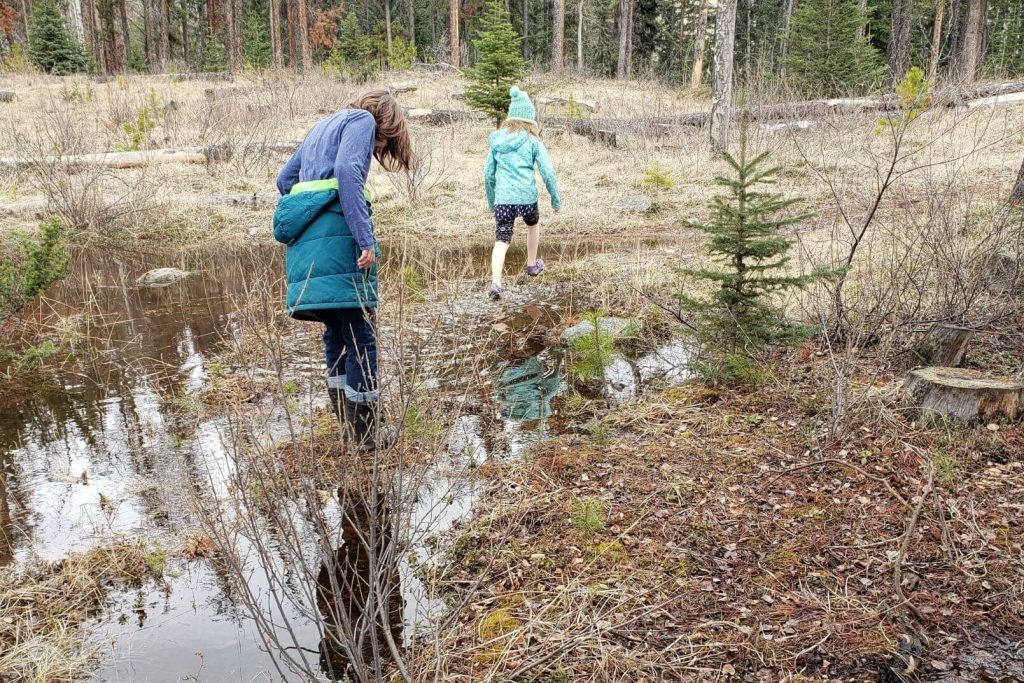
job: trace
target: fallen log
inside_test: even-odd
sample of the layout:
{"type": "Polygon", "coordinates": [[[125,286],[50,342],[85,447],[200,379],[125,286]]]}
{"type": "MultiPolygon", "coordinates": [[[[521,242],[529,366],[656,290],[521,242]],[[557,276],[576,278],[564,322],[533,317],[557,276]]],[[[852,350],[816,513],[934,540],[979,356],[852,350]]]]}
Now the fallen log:
{"type": "Polygon", "coordinates": [[[65,164],[72,167],[81,166],[97,166],[120,169],[135,168],[162,163],[206,163],[230,160],[235,154],[252,153],[280,153],[289,154],[299,147],[300,142],[277,142],[275,143],[250,143],[242,145],[214,145],[203,147],[172,148],[126,152],[105,152],[77,155],[42,157],[14,157],[0,158],[0,168],[13,169],[21,169],[58,164],[65,164]]]}
{"type": "Polygon", "coordinates": [[[1024,410],[1024,383],[1007,378],[990,378],[974,370],[937,367],[926,367],[912,370],[905,382],[905,388],[923,412],[954,418],[969,423],[1004,419],[1014,421],[1018,419],[1024,410]]]}
{"type": "Polygon", "coordinates": [[[389,84],[385,86],[390,93],[394,95],[408,93],[417,91],[419,89],[416,85],[409,83],[398,83],[394,84],[389,84]]]}
{"type": "MultiPolygon", "coordinates": [[[[274,207],[280,195],[275,192],[265,192],[263,193],[251,193],[208,195],[181,195],[159,200],[159,205],[190,208],[212,206],[226,206],[256,210],[274,207]]],[[[47,200],[29,200],[0,206],[0,217],[32,216],[41,218],[51,212],[47,200]]]]}
{"type": "Polygon", "coordinates": [[[1002,105],[1024,104],[1024,92],[1015,92],[1017,93],[995,95],[966,102],[964,106],[968,109],[973,109],[985,107],[990,107],[1002,105]]]}
{"type": "Polygon", "coordinates": [[[410,109],[406,111],[406,116],[410,121],[435,125],[449,125],[456,122],[465,121],[472,121],[483,120],[484,116],[476,112],[457,110],[431,109],[410,109]]]}
{"type": "Polygon", "coordinates": [[[569,107],[576,106],[587,111],[594,112],[598,111],[599,106],[595,100],[591,100],[559,97],[553,96],[543,96],[535,98],[535,103],[542,106],[558,106],[569,107]]]}

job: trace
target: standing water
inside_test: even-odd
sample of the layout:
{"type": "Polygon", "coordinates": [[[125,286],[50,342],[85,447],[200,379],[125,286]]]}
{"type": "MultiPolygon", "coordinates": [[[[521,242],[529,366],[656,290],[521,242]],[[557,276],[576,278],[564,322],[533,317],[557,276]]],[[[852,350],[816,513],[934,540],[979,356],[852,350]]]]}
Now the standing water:
{"type": "MultiPolygon", "coordinates": [[[[196,528],[195,502],[229,495],[231,465],[224,435],[231,427],[227,417],[201,411],[201,397],[224,367],[218,359],[239,340],[239,304],[256,284],[279,290],[281,251],[269,246],[208,253],[184,253],[173,257],[89,251],[77,254],[67,277],[19,317],[23,324],[44,326],[71,353],[51,356],[25,388],[0,392],[0,566],[23,566],[37,560],[56,560],[115,539],[132,539],[169,558],[162,583],[114,593],[89,630],[101,660],[96,681],[275,680],[281,679],[252,622],[244,616],[225,578],[209,562],[179,560],[174,552],[184,532],[196,528]],[[192,275],[161,289],[136,286],[137,277],[155,267],[174,266],[192,275]]],[[[549,345],[564,316],[578,311],[588,300],[574,295],[572,286],[548,286],[542,282],[522,286],[523,297],[500,306],[483,300],[475,280],[464,294],[442,300],[425,294],[413,307],[411,332],[423,338],[415,362],[431,391],[457,396],[465,391],[450,380],[452,366],[470,356],[480,370],[490,407],[459,415],[448,433],[449,453],[466,464],[516,455],[553,422],[556,399],[567,388],[565,355],[549,345]],[[458,348],[468,329],[487,329],[486,344],[470,349],[458,348]],[[440,320],[452,332],[431,337],[431,324],[440,320]]],[[[399,278],[414,279],[427,290],[486,272],[488,244],[449,250],[418,261],[405,254],[386,253],[381,272],[384,291],[399,278]]],[[[475,496],[471,486],[459,486],[457,469],[440,467],[417,483],[416,522],[438,535],[470,514],[475,496]]],[[[608,397],[621,401],[637,395],[645,382],[682,378],[686,359],[680,348],[670,347],[637,359],[616,358],[605,372],[608,397]]],[[[311,327],[295,324],[296,338],[285,340],[287,379],[305,386],[318,386],[322,372],[311,327]]],[[[405,604],[398,607],[407,631],[437,612],[404,559],[399,572],[405,604]]],[[[623,247],[622,243],[544,244],[549,263],[566,262],[623,247]]],[[[321,649],[319,628],[300,614],[286,613],[295,641],[312,653],[321,649]]],[[[261,572],[253,571],[249,587],[257,594],[268,590],[261,572]]],[[[274,372],[268,368],[246,368],[248,375],[272,383],[274,372]]],[[[410,365],[413,361],[398,350],[384,364],[410,365]]],[[[414,554],[424,562],[431,552],[414,546],[414,554]]],[[[382,337],[392,333],[385,320],[382,337]]]]}

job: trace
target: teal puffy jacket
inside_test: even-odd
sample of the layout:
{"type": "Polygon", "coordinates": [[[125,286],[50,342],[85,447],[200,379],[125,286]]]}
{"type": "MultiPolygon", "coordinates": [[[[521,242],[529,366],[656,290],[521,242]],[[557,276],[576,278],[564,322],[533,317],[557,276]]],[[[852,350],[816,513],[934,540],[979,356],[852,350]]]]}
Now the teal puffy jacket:
{"type": "Polygon", "coordinates": [[[498,130],[490,135],[488,156],[484,171],[485,187],[489,207],[492,211],[495,205],[520,204],[532,204],[538,201],[538,192],[535,175],[535,165],[539,171],[551,198],[551,205],[554,210],[560,209],[561,202],[554,169],[550,156],[540,139],[524,131],[513,132],[498,130]]]}
{"type": "Polygon", "coordinates": [[[285,260],[287,288],[286,302],[291,316],[298,319],[317,320],[316,311],[341,308],[374,308],[377,304],[377,263],[362,271],[356,266],[360,250],[343,216],[336,189],[330,188],[331,180],[298,183],[278,201],[273,221],[275,239],[287,246],[285,260]]]}

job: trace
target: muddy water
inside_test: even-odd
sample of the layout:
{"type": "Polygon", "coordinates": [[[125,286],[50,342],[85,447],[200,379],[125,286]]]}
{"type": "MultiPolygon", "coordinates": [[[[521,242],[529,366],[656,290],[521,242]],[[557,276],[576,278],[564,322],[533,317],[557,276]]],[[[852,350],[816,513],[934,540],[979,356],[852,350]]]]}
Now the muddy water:
{"type": "MultiPolygon", "coordinates": [[[[74,353],[49,359],[32,386],[7,397],[0,413],[0,540],[0,565],[18,565],[37,559],[57,559],[114,537],[138,539],[155,548],[174,548],[183,529],[195,528],[189,500],[224,493],[228,458],[222,444],[223,418],[198,419],[193,398],[209,383],[213,359],[237,333],[236,310],[246,292],[263,283],[277,288],[280,276],[280,251],[267,245],[225,253],[191,252],[173,257],[85,252],[76,255],[69,275],[22,317],[31,323],[57,327],[52,330],[74,353]],[[163,290],[135,287],[136,277],[152,267],[175,266],[195,275],[163,290]]],[[[263,651],[253,625],[239,614],[223,579],[206,563],[171,560],[165,585],[117,593],[91,628],[94,642],[104,648],[96,681],[280,680],[269,655],[263,651]]],[[[451,451],[476,462],[513,455],[546,430],[551,400],[565,389],[560,355],[542,331],[559,325],[564,314],[587,304],[563,288],[532,283],[500,308],[482,299],[475,284],[454,304],[421,303],[424,315],[456,325],[502,326],[512,332],[529,329],[511,348],[505,340],[475,351],[484,373],[499,374],[532,362],[546,379],[540,409],[504,405],[489,415],[463,415],[451,430],[451,451]]],[[[428,253],[393,250],[386,254],[382,272],[401,278],[413,270],[422,284],[471,280],[486,274],[489,245],[480,244],[428,253]]],[[[617,359],[608,369],[609,397],[620,401],[636,395],[646,382],[678,380],[686,363],[682,348],[670,347],[636,360],[617,359]]],[[[414,518],[440,533],[472,511],[473,490],[455,496],[451,474],[441,469],[422,486],[414,518]]],[[[543,246],[549,264],[585,258],[594,252],[623,249],[623,243],[586,241],[543,246]]],[[[407,567],[402,567],[406,628],[439,608],[418,591],[407,567]]],[[[456,356],[448,339],[423,355],[423,372],[436,378],[437,391],[459,391],[445,385],[446,365],[456,356]]],[[[296,343],[288,360],[289,377],[318,383],[321,361],[296,343]]],[[[286,614],[300,642],[315,652],[320,634],[297,614],[286,614]]],[[[509,266],[521,269],[522,253],[512,250],[509,266]]]]}

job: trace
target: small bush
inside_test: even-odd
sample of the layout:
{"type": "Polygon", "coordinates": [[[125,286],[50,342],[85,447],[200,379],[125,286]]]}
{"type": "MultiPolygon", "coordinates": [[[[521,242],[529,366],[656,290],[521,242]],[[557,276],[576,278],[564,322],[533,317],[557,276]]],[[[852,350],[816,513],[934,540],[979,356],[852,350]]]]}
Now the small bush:
{"type": "Polygon", "coordinates": [[[656,162],[644,171],[643,176],[643,185],[647,188],[658,192],[672,190],[675,185],[675,180],[670,171],[656,162]]]}
{"type": "Polygon", "coordinates": [[[69,254],[66,248],[63,227],[59,220],[53,219],[41,225],[38,238],[22,237],[16,240],[12,257],[4,259],[0,264],[0,320],[11,315],[63,274],[69,260],[69,254]]]}

